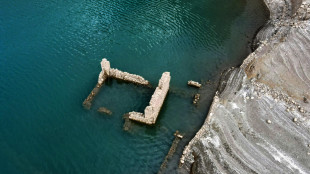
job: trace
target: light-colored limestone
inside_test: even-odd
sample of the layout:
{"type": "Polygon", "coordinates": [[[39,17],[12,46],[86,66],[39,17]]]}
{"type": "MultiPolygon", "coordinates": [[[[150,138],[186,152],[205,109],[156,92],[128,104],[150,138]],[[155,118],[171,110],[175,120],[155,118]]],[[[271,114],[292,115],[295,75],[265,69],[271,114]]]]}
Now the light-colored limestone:
{"type": "Polygon", "coordinates": [[[257,49],[246,58],[240,68],[233,69],[224,74],[220,89],[213,101],[205,123],[186,147],[180,160],[180,173],[202,173],[206,174],[223,173],[309,173],[310,169],[309,149],[304,145],[309,143],[310,135],[310,106],[305,99],[310,98],[310,25],[309,21],[310,5],[310,0],[264,0],[270,12],[270,19],[256,36],[257,49]],[[256,99],[250,100],[253,96],[256,99]]]}
{"type": "Polygon", "coordinates": [[[189,82],[188,80],[188,85],[191,86],[199,88],[202,86],[199,82],[197,82],[190,80],[189,82]]]}

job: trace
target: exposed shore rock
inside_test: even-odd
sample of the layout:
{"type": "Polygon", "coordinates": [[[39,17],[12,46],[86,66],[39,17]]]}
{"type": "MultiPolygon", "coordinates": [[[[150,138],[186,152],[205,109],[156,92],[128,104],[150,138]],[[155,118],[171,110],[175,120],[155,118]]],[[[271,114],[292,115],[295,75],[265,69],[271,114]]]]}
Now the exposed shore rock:
{"type": "Polygon", "coordinates": [[[224,74],[223,81],[215,97],[206,120],[202,127],[184,150],[180,163],[180,173],[310,173],[310,105],[308,101],[310,94],[310,0],[264,0],[270,12],[270,19],[263,29],[258,33],[255,40],[257,48],[243,63],[240,68],[232,69],[224,74]]]}

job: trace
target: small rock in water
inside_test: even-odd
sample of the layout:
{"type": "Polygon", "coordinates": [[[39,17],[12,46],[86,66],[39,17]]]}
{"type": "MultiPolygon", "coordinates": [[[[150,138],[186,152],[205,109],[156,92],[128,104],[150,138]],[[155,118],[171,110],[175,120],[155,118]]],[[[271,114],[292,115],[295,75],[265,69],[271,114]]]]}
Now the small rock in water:
{"type": "Polygon", "coordinates": [[[174,133],[174,136],[179,138],[182,139],[183,137],[184,136],[180,134],[178,130],[174,133]]]}
{"type": "Polygon", "coordinates": [[[193,104],[198,104],[198,102],[200,98],[200,94],[195,94],[193,104]]]}
{"type": "Polygon", "coordinates": [[[270,121],[272,120],[270,120],[265,121],[269,124],[273,123],[270,121]]]}
{"type": "Polygon", "coordinates": [[[111,111],[108,109],[104,107],[100,107],[100,109],[99,107],[97,111],[100,113],[111,115],[112,115],[112,111],[111,111]]]}
{"type": "Polygon", "coordinates": [[[189,82],[188,80],[188,85],[199,88],[202,86],[200,83],[190,80],[189,82]]]}

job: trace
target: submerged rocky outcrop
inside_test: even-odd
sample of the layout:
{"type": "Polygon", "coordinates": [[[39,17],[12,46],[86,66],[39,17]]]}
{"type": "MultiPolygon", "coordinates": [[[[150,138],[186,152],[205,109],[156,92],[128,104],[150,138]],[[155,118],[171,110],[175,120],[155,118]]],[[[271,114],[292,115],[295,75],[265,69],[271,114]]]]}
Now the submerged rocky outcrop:
{"type": "Polygon", "coordinates": [[[217,93],[215,97],[204,125],[186,147],[180,160],[180,173],[310,173],[310,105],[308,101],[310,97],[310,0],[264,0],[270,12],[270,20],[257,35],[253,45],[256,49],[243,63],[240,68],[233,68],[225,72],[217,93]]]}

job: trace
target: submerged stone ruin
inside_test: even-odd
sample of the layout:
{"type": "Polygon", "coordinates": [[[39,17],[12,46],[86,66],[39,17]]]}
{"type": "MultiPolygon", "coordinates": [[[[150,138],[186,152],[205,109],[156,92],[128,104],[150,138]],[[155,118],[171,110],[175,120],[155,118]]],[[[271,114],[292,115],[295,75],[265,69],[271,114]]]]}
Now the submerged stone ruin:
{"type": "Polygon", "coordinates": [[[143,123],[151,125],[155,123],[159,114],[161,108],[164,102],[164,101],[169,89],[170,79],[171,79],[170,72],[164,72],[162,75],[161,80],[160,78],[158,86],[156,89],[149,103],[149,106],[146,107],[144,111],[144,115],[143,113],[135,112],[129,112],[129,119],[137,121],[143,123]]]}
{"type": "Polygon", "coordinates": [[[188,85],[191,86],[199,88],[202,86],[199,82],[194,81],[190,80],[189,82],[188,80],[188,85]]]}
{"type": "MultiPolygon", "coordinates": [[[[150,125],[155,123],[165,99],[169,89],[170,79],[171,79],[170,72],[164,72],[154,93],[149,103],[149,106],[146,107],[144,113],[135,112],[131,112],[127,114],[125,121],[133,120],[150,125]]],[[[102,70],[99,75],[97,83],[95,87],[84,101],[83,105],[86,109],[90,109],[94,98],[98,94],[100,89],[103,85],[107,78],[112,78],[132,83],[146,86],[150,86],[150,83],[141,76],[121,71],[117,69],[111,68],[110,63],[107,59],[103,58],[101,62],[101,66],[102,70]]],[[[106,108],[102,107],[97,110],[101,113],[111,114],[113,113],[106,108]]],[[[124,128],[128,129],[126,125],[124,128]]]]}
{"type": "Polygon", "coordinates": [[[112,115],[112,111],[104,107],[100,107],[100,109],[99,107],[97,111],[102,114],[112,115]]]}
{"type": "Polygon", "coordinates": [[[163,162],[160,167],[158,174],[162,174],[165,173],[165,170],[167,166],[168,162],[176,151],[177,148],[179,143],[183,137],[183,135],[177,130],[174,134],[175,137],[169,150],[168,153],[165,158],[163,162]]]}
{"type": "Polygon", "coordinates": [[[102,71],[100,73],[98,78],[98,82],[94,88],[85,100],[84,99],[83,105],[86,109],[90,109],[91,107],[92,102],[94,98],[99,92],[100,89],[108,77],[109,78],[113,78],[131,83],[134,83],[139,85],[150,86],[150,83],[141,76],[120,71],[121,70],[115,69],[110,67],[110,63],[106,58],[102,59],[101,64],[102,71]]]}

